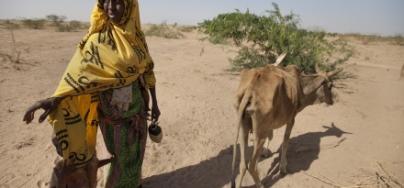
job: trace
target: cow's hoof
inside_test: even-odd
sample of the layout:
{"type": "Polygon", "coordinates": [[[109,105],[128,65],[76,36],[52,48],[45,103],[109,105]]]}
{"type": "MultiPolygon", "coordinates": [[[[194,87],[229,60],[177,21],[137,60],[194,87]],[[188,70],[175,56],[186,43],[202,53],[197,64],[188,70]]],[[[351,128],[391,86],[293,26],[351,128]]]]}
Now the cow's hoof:
{"type": "Polygon", "coordinates": [[[280,175],[284,176],[288,174],[287,165],[280,165],[280,175]]]}
{"type": "Polygon", "coordinates": [[[285,168],[280,170],[280,175],[282,176],[286,176],[288,173],[287,169],[285,168]]]}
{"type": "Polygon", "coordinates": [[[263,149],[261,156],[261,158],[265,158],[264,159],[271,157],[273,153],[272,154],[271,150],[267,149],[263,149]]]}
{"type": "Polygon", "coordinates": [[[236,188],[236,186],[235,181],[232,181],[231,184],[231,188],[236,188]]]}

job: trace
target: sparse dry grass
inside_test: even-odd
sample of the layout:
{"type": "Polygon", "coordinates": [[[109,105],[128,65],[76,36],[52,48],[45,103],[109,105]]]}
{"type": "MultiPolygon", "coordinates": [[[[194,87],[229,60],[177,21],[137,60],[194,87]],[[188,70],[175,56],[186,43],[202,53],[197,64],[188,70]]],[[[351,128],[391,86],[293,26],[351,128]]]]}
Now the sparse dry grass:
{"type": "Polygon", "coordinates": [[[7,29],[10,33],[10,36],[12,45],[10,46],[11,50],[11,52],[0,52],[0,57],[2,57],[4,63],[5,62],[9,62],[13,68],[17,70],[21,70],[21,64],[29,64],[22,60],[21,57],[22,52],[21,50],[17,48],[14,32],[14,26],[15,25],[11,24],[12,25],[11,27],[7,27],[7,29]]]}
{"type": "Polygon", "coordinates": [[[346,40],[352,39],[356,40],[361,41],[362,44],[366,45],[379,42],[386,42],[390,44],[404,46],[404,36],[400,35],[390,36],[370,35],[366,35],[354,33],[350,34],[331,34],[333,35],[341,37],[339,38],[348,39],[346,40]]]}
{"type": "Polygon", "coordinates": [[[18,29],[20,28],[20,24],[18,23],[14,20],[0,20],[0,25],[4,27],[6,29],[13,30],[18,29]]]}
{"type": "Polygon", "coordinates": [[[89,28],[89,23],[87,22],[82,22],[74,20],[70,21],[53,22],[53,21],[42,19],[22,19],[20,20],[0,20],[0,26],[5,29],[10,29],[14,30],[23,28],[30,29],[40,30],[43,29],[55,29],[55,31],[62,32],[73,32],[89,28]]]}

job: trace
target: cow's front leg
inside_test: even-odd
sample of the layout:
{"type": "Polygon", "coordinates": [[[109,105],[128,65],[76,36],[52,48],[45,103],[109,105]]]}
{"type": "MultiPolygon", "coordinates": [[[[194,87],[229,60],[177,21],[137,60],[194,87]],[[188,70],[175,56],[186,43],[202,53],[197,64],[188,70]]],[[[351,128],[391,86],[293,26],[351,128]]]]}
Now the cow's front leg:
{"type": "Polygon", "coordinates": [[[280,165],[280,171],[283,175],[287,174],[287,154],[288,144],[291,132],[294,125],[294,119],[291,120],[291,121],[287,123],[286,130],[285,129],[284,139],[282,144],[281,153],[280,158],[281,156],[280,165]]]}

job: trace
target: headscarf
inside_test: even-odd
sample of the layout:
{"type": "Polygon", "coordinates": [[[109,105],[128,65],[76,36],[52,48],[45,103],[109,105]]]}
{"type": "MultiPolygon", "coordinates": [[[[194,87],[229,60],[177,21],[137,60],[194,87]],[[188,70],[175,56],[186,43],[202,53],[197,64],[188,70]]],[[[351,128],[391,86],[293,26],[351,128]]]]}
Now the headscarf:
{"type": "Polygon", "coordinates": [[[58,108],[51,113],[49,119],[50,124],[54,127],[57,143],[62,152],[63,158],[68,160],[71,164],[79,165],[84,164],[91,159],[94,153],[96,140],[96,133],[98,121],[97,113],[98,99],[98,93],[111,88],[118,88],[131,84],[143,75],[147,83],[150,87],[154,87],[155,83],[155,79],[153,71],[153,62],[150,56],[143,32],[141,30],[141,26],[139,16],[138,0],[123,0],[125,5],[125,9],[120,23],[115,24],[111,22],[103,9],[103,0],[99,0],[94,8],[91,15],[91,25],[87,34],[77,48],[75,53],[68,65],[64,74],[54,94],[54,97],[64,97],[58,108]]]}

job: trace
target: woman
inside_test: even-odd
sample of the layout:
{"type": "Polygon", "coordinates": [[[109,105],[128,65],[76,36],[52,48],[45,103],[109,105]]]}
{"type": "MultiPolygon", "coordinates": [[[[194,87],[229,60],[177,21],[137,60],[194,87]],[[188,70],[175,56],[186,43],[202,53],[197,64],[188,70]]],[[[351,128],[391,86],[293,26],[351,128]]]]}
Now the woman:
{"type": "Polygon", "coordinates": [[[146,118],[146,113],[148,109],[148,95],[143,88],[149,88],[152,100],[152,121],[156,123],[160,115],[155,88],[155,78],[153,70],[154,65],[149,53],[147,45],[141,27],[139,16],[139,9],[137,0],[99,0],[91,15],[91,25],[88,33],[83,39],[70,62],[58,87],[53,97],[39,101],[29,108],[23,118],[26,123],[30,123],[34,118],[35,111],[41,108],[45,111],[39,118],[39,122],[43,122],[49,114],[49,123],[53,126],[55,134],[54,142],[58,152],[63,158],[65,169],[85,168],[95,155],[95,149],[97,125],[100,125],[108,151],[114,156],[112,162],[106,185],[108,187],[135,187],[140,186],[140,178],[147,133],[146,118]]]}

